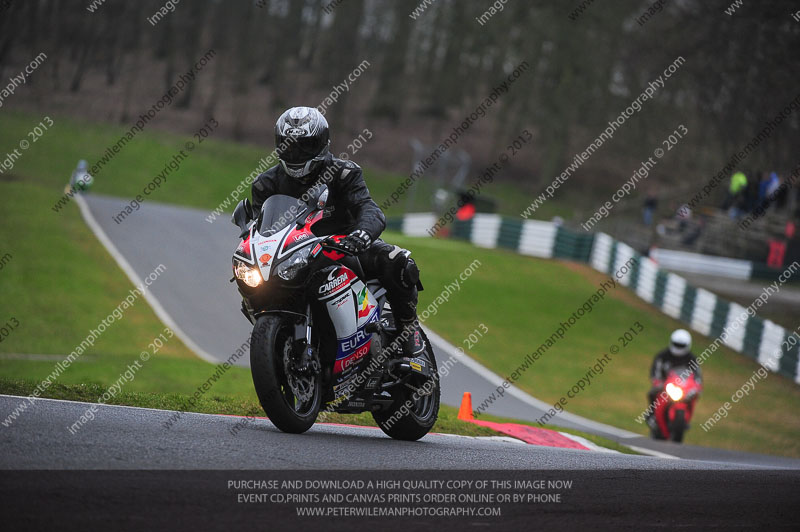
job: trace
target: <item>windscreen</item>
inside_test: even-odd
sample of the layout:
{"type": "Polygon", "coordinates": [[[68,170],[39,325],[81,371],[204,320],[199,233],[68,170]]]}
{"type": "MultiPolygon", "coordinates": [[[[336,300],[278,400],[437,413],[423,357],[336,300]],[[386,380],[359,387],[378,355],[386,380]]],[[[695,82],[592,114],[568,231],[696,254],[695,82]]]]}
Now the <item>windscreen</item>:
{"type": "Polygon", "coordinates": [[[259,233],[265,236],[269,236],[274,234],[295,221],[301,213],[305,213],[308,208],[307,204],[296,198],[284,195],[272,195],[264,203],[262,207],[262,219],[259,229],[259,233]]]}

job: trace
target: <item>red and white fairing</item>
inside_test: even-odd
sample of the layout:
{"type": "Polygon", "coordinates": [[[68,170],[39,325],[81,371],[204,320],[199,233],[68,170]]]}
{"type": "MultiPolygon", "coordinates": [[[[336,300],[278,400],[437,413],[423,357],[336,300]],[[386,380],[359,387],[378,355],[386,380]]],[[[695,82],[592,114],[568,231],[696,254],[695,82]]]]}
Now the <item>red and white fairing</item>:
{"type": "Polygon", "coordinates": [[[311,226],[322,217],[322,212],[309,215],[304,226],[298,229],[295,225],[291,224],[271,236],[264,236],[254,229],[248,237],[237,247],[236,256],[250,264],[257,264],[263,279],[268,280],[274,263],[282,259],[292,251],[305,245],[318,240],[311,230],[311,226]]]}
{"type": "Polygon", "coordinates": [[[365,331],[367,323],[380,321],[380,313],[376,298],[362,280],[350,269],[344,266],[331,270],[324,282],[320,287],[318,297],[325,305],[336,332],[337,340],[336,360],[334,366],[334,374],[339,375],[334,389],[337,394],[345,388],[351,377],[356,374],[355,369],[360,361],[368,354],[371,347],[372,334],[365,331]]]}
{"type": "MultiPolygon", "coordinates": [[[[371,347],[372,334],[365,331],[366,324],[380,320],[380,310],[376,298],[362,280],[350,269],[345,266],[339,266],[331,269],[318,290],[318,299],[325,305],[334,327],[337,340],[336,359],[334,365],[336,380],[334,391],[337,396],[345,391],[349,382],[357,373],[358,363],[368,354],[371,347]]],[[[235,257],[250,264],[257,264],[264,280],[268,280],[272,270],[282,259],[296,250],[319,240],[311,230],[312,225],[323,217],[321,211],[308,215],[302,228],[293,223],[270,236],[264,236],[254,229],[236,250],[235,257]]],[[[322,251],[333,260],[337,260],[343,256],[335,252],[322,251]]]]}

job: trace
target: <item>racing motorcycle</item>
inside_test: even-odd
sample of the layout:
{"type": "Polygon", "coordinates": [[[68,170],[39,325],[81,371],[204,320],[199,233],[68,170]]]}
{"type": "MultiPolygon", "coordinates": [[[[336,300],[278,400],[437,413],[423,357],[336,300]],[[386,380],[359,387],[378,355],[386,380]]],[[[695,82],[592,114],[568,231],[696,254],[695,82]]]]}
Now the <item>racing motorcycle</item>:
{"type": "Polygon", "coordinates": [[[685,431],[689,428],[689,423],[691,419],[696,402],[702,389],[702,385],[696,380],[694,374],[687,371],[682,374],[677,371],[681,368],[676,368],[667,375],[663,392],[657,397],[654,415],[656,423],[651,429],[652,439],[669,440],[680,443],[683,439],[685,431]]]}
{"type": "Polygon", "coordinates": [[[402,339],[386,297],[386,291],[377,280],[367,279],[357,258],[338,245],[345,235],[321,235],[330,212],[325,208],[329,191],[325,185],[307,201],[284,195],[271,195],[256,214],[247,198],[234,209],[232,220],[241,230],[240,242],[233,255],[233,278],[243,299],[242,312],[253,325],[250,343],[250,364],[253,381],[261,405],[271,422],[284,432],[303,433],[315,423],[320,412],[353,414],[369,411],[383,432],[395,439],[414,441],[428,433],[437,419],[440,400],[438,372],[433,350],[426,337],[427,350],[417,358],[404,357],[400,348],[402,339]]]}

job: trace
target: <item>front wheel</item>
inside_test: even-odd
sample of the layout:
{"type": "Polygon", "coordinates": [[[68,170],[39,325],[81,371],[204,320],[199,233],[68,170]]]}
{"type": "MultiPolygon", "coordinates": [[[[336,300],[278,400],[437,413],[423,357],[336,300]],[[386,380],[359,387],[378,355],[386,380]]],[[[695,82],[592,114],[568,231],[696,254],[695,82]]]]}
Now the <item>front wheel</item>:
{"type": "Polygon", "coordinates": [[[675,412],[675,416],[670,427],[670,437],[673,442],[681,443],[683,439],[685,430],[686,430],[685,411],[680,409],[675,412]]]}
{"type": "Polygon", "coordinates": [[[321,404],[321,390],[320,375],[309,368],[298,370],[295,365],[296,358],[293,347],[294,341],[294,325],[290,318],[278,315],[268,315],[258,318],[253,330],[250,348],[250,364],[255,389],[261,405],[270,421],[282,431],[290,433],[304,433],[315,423],[321,404]]]}
{"type": "Polygon", "coordinates": [[[371,413],[374,419],[384,433],[395,439],[409,441],[416,441],[426,435],[432,428],[437,420],[440,402],[440,390],[438,370],[432,346],[422,330],[420,331],[427,346],[424,356],[431,368],[431,377],[425,380],[418,379],[408,386],[400,385],[394,388],[392,392],[393,403],[388,409],[371,413]]]}

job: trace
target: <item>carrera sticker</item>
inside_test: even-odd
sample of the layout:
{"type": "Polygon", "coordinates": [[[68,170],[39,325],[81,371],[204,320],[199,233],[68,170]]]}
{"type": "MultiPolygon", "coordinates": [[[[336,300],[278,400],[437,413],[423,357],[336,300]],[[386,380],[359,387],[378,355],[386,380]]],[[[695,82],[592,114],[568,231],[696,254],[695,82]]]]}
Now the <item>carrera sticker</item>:
{"type": "Polygon", "coordinates": [[[319,290],[319,294],[324,295],[330,295],[349,285],[349,281],[356,277],[354,273],[350,270],[345,268],[340,268],[337,270],[332,270],[327,278],[327,282],[320,286],[319,290]]]}

